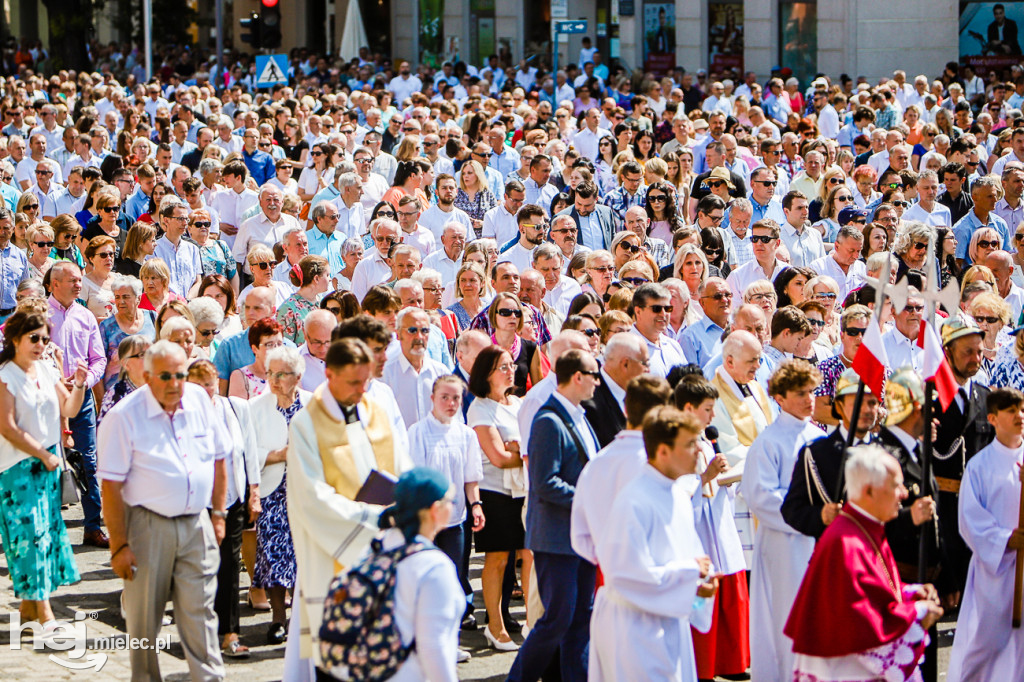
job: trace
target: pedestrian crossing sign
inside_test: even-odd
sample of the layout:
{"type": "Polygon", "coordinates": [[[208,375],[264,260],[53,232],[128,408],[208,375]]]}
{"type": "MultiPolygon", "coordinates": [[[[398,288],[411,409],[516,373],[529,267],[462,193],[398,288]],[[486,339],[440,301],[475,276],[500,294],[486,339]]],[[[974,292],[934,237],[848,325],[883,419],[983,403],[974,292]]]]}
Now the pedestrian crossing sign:
{"type": "Polygon", "coordinates": [[[288,80],[287,74],[288,64],[287,56],[284,54],[276,54],[274,55],[260,55],[256,56],[256,71],[257,79],[256,83],[257,87],[269,87],[278,84],[287,84],[288,80]]]}

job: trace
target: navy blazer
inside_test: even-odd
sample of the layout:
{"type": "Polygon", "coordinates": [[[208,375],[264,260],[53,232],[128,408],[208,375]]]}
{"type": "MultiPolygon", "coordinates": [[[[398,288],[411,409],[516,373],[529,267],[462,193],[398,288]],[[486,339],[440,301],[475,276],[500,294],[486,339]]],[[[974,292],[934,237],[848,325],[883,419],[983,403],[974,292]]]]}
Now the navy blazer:
{"type": "MultiPolygon", "coordinates": [[[[577,238],[578,243],[593,250],[602,249],[606,249],[610,250],[615,233],[614,221],[612,211],[609,207],[602,204],[597,204],[591,216],[596,217],[598,221],[604,237],[604,245],[597,245],[584,243],[582,233],[578,231],[577,238]]],[[[557,216],[566,215],[571,217],[579,229],[580,217],[574,205],[560,212],[557,216]]]]}
{"type": "MultiPolygon", "coordinates": [[[[576,483],[588,458],[586,451],[580,452],[585,436],[577,431],[569,414],[553,394],[542,407],[533,421],[527,450],[530,486],[526,520],[526,547],[531,550],[556,554],[575,555],[570,541],[570,518],[576,483]]],[[[593,442],[597,443],[597,438],[588,424],[593,442]]]]}

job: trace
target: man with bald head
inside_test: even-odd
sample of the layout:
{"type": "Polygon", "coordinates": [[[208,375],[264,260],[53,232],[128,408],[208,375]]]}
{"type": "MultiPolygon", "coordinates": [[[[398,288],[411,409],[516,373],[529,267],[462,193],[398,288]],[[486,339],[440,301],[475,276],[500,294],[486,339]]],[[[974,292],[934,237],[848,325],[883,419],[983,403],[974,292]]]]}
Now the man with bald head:
{"type": "Polygon", "coordinates": [[[1011,324],[1015,324],[1020,319],[1021,313],[1024,308],[1024,290],[1013,282],[1011,278],[1014,268],[1014,263],[1012,255],[1002,249],[991,252],[986,258],[983,264],[990,268],[995,276],[997,292],[1011,308],[1011,324]]]}
{"type": "MultiPolygon", "coordinates": [[[[765,313],[761,307],[754,304],[743,304],[736,310],[729,328],[729,334],[739,331],[746,331],[753,335],[762,343],[762,347],[770,341],[769,328],[765,313]]],[[[713,379],[717,370],[723,363],[723,357],[720,349],[708,362],[703,365],[705,378],[709,380],[713,379]]],[[[766,387],[771,376],[766,364],[763,359],[754,378],[760,385],[766,387]]]]}
{"type": "MultiPolygon", "coordinates": [[[[731,333],[722,345],[723,364],[716,371],[711,383],[718,389],[713,424],[719,431],[718,446],[731,467],[738,467],[741,472],[748,449],[760,433],[774,421],[774,412],[766,389],[756,381],[757,371],[761,365],[762,342],[748,331],[739,330],[731,333]]],[[[736,524],[748,567],[752,558],[753,542],[753,526],[750,513],[742,494],[738,494],[735,503],[736,524]]]]}
{"type": "Polygon", "coordinates": [[[544,274],[534,269],[530,268],[523,271],[521,275],[521,281],[520,300],[537,308],[541,313],[551,333],[556,334],[561,330],[565,317],[545,301],[545,283],[544,274]]]}
{"type": "Polygon", "coordinates": [[[632,334],[620,333],[612,336],[605,347],[603,363],[600,370],[601,380],[592,398],[581,403],[586,417],[597,436],[601,448],[606,447],[626,425],[625,401],[626,387],[632,379],[646,372],[649,364],[646,344],[638,337],[632,334]]]}
{"type": "Polygon", "coordinates": [[[298,349],[305,362],[305,369],[302,375],[301,385],[304,390],[313,391],[326,380],[326,368],[325,361],[327,352],[331,342],[331,333],[338,323],[337,317],[329,311],[317,309],[310,312],[303,322],[303,327],[305,343],[298,349]]]}
{"type": "Polygon", "coordinates": [[[721,348],[723,334],[727,326],[732,308],[733,295],[727,282],[719,277],[712,277],[698,286],[698,299],[704,312],[704,317],[688,326],[680,337],[679,342],[686,356],[702,366],[721,348]]]}
{"type": "MultiPolygon", "coordinates": [[[[232,372],[255,362],[255,356],[248,339],[248,327],[258,320],[266,318],[276,318],[276,291],[269,287],[260,286],[251,288],[242,305],[242,321],[244,328],[239,332],[224,339],[219,348],[214,361],[219,376],[221,395],[227,395],[229,377],[232,372]]],[[[294,344],[290,339],[284,338],[284,345],[294,348],[294,344]]]]}

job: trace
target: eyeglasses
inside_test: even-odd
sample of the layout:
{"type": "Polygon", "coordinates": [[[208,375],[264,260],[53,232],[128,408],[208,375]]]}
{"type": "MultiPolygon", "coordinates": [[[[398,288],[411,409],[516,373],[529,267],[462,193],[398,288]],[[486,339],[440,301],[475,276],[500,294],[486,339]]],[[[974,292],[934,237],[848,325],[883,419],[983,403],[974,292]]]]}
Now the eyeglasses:
{"type": "Polygon", "coordinates": [[[979,248],[991,248],[993,249],[998,248],[999,244],[998,241],[992,240],[993,241],[985,240],[979,240],[977,244],[979,248]]]}
{"type": "Polygon", "coordinates": [[[103,259],[110,258],[114,258],[114,252],[109,252],[96,253],[94,257],[105,258],[103,259]]]}
{"type": "Polygon", "coordinates": [[[760,302],[769,301],[774,299],[774,294],[766,293],[756,293],[750,295],[750,302],[760,302]]]}
{"type": "Polygon", "coordinates": [[[669,305],[653,304],[648,308],[655,314],[667,313],[671,313],[675,307],[669,303],[669,305]]]}
{"type": "Polygon", "coordinates": [[[904,308],[903,312],[908,313],[918,313],[924,310],[924,305],[915,305],[907,304],[904,308]]]}
{"type": "Polygon", "coordinates": [[[652,195],[654,194],[648,196],[648,202],[667,202],[667,196],[659,194],[660,195],[652,195]]]}
{"type": "Polygon", "coordinates": [[[625,242],[621,242],[618,246],[624,250],[628,250],[630,253],[635,254],[640,251],[640,246],[636,245],[625,242]]]}
{"type": "Polygon", "coordinates": [[[258,262],[250,262],[250,267],[257,268],[261,270],[266,270],[272,267],[273,263],[266,261],[262,261],[258,262]]]}
{"type": "Polygon", "coordinates": [[[406,211],[398,211],[399,215],[408,217],[409,216],[416,216],[420,214],[420,211],[416,210],[410,212],[406,211]]]}
{"type": "Polygon", "coordinates": [[[523,314],[521,310],[517,309],[506,308],[504,309],[500,309],[496,311],[496,315],[503,317],[511,317],[522,318],[523,314]]]}
{"type": "Polygon", "coordinates": [[[733,296],[732,292],[718,292],[712,295],[702,296],[701,299],[712,299],[717,301],[728,300],[732,300],[733,296]]]}
{"type": "Polygon", "coordinates": [[[184,381],[187,377],[187,372],[162,372],[155,375],[160,381],[164,382],[168,382],[173,380],[184,381]]]}
{"type": "Polygon", "coordinates": [[[638,287],[644,284],[649,283],[650,280],[642,277],[626,277],[621,279],[621,281],[626,282],[638,287]]]}
{"type": "Polygon", "coordinates": [[[45,241],[43,242],[33,242],[36,247],[43,248],[51,248],[55,245],[53,241],[45,241]]]}
{"type": "Polygon", "coordinates": [[[118,213],[120,209],[120,208],[116,206],[111,206],[113,207],[104,207],[99,210],[101,210],[106,213],[118,213]]]}
{"type": "Polygon", "coordinates": [[[988,324],[994,324],[1001,323],[1001,318],[997,317],[975,315],[974,318],[976,322],[988,324]]]}
{"type": "Polygon", "coordinates": [[[851,337],[856,337],[864,335],[866,332],[866,328],[848,328],[843,332],[851,337]]]}
{"type": "Polygon", "coordinates": [[[294,372],[268,372],[267,375],[268,380],[273,381],[280,381],[285,379],[288,377],[294,376],[297,374],[294,372]]]}
{"type": "Polygon", "coordinates": [[[766,245],[776,241],[776,238],[769,235],[751,235],[750,240],[752,244],[761,243],[766,245]]]}
{"type": "Polygon", "coordinates": [[[200,335],[205,338],[212,337],[217,333],[217,329],[209,329],[207,330],[197,330],[200,335]]]}
{"type": "Polygon", "coordinates": [[[29,340],[32,345],[42,342],[44,345],[49,344],[50,340],[50,336],[45,335],[37,333],[29,334],[29,340]]]}

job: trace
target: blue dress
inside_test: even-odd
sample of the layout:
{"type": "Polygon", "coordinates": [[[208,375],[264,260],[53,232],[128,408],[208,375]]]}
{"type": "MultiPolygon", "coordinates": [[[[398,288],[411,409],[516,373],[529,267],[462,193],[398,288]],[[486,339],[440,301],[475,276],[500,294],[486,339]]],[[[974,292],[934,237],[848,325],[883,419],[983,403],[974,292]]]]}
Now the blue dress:
{"type": "MultiPolygon", "coordinates": [[[[257,540],[257,555],[253,573],[253,586],[260,588],[284,587],[289,589],[294,587],[296,571],[296,558],[288,519],[286,493],[287,472],[278,487],[269,495],[261,501],[262,510],[256,522],[257,540]]],[[[302,407],[297,392],[295,402],[287,408],[276,407],[289,425],[292,418],[302,407]]]]}

